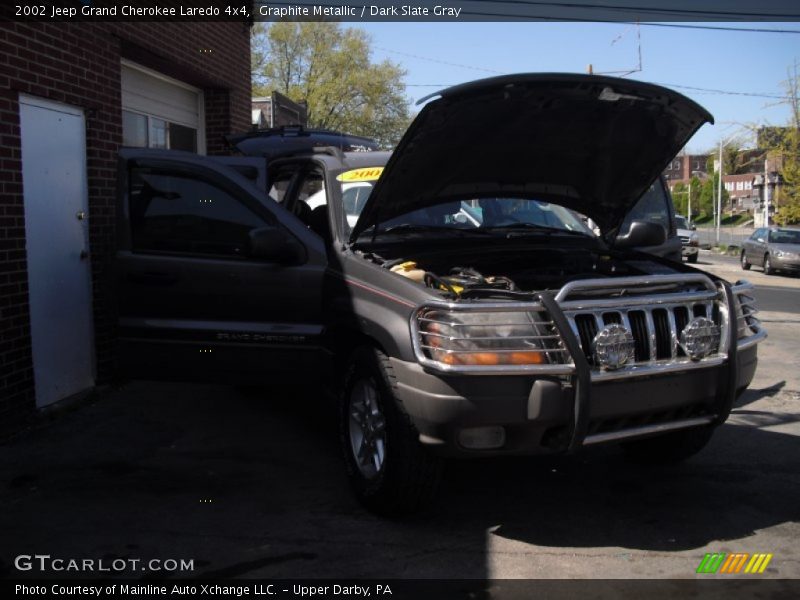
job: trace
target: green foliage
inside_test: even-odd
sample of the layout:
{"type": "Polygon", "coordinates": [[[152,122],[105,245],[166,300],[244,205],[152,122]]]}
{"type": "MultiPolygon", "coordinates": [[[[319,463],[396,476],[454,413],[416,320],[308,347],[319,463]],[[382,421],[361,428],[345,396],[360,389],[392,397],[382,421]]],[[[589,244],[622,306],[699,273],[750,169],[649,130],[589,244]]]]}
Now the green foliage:
{"type": "Polygon", "coordinates": [[[689,185],[682,182],[677,182],[672,189],[672,193],[673,201],[677,214],[688,216],[689,206],[689,195],[691,192],[691,209],[692,213],[691,217],[693,221],[704,214],[699,203],[699,200],[703,183],[698,177],[693,176],[689,185]]]}
{"type": "Polygon", "coordinates": [[[386,148],[395,145],[410,122],[408,104],[402,79],[406,73],[397,64],[387,61],[372,63],[370,59],[370,38],[365,32],[354,28],[343,28],[340,24],[328,22],[278,22],[271,25],[258,23],[253,27],[251,61],[254,95],[266,95],[275,90],[296,101],[306,101],[309,127],[332,129],[373,138],[386,148]]]}
{"type": "MultiPolygon", "coordinates": [[[[693,212],[697,211],[699,213],[710,217],[714,212],[717,201],[717,182],[718,177],[716,173],[712,173],[712,176],[703,181],[693,178],[693,212]],[[695,180],[699,189],[696,202],[694,198],[695,180]]],[[[725,207],[729,201],[729,195],[723,186],[722,193],[722,206],[725,207]]]]}
{"type": "Polygon", "coordinates": [[[777,210],[775,216],[775,222],[781,225],[786,225],[800,223],[800,130],[795,126],[784,137],[783,142],[778,150],[782,159],[783,166],[781,171],[783,183],[776,199],[777,210]]]}
{"type": "Polygon", "coordinates": [[[790,121],[789,126],[782,130],[779,135],[770,136],[768,152],[771,157],[779,159],[782,165],[781,172],[783,183],[776,199],[776,208],[775,221],[780,225],[784,225],[800,223],[800,76],[798,72],[798,65],[795,61],[793,68],[789,69],[787,80],[783,82],[787,98],[786,103],[790,108],[790,121]]]}

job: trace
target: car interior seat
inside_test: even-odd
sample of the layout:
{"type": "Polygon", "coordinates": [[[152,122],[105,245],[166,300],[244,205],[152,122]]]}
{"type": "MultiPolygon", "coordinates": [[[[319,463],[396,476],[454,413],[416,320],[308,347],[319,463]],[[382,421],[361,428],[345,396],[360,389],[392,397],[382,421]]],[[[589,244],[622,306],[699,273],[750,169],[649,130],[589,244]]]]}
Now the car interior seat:
{"type": "Polygon", "coordinates": [[[322,237],[327,242],[331,241],[332,237],[328,217],[328,205],[320,205],[311,211],[308,222],[310,229],[322,237]]]}

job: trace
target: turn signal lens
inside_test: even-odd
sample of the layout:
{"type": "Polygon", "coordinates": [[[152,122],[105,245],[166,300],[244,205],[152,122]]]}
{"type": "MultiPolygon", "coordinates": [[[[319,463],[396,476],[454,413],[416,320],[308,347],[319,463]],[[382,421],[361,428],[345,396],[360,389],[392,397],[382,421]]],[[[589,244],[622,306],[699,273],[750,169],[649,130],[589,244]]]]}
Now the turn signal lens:
{"type": "Polygon", "coordinates": [[[434,359],[449,365],[498,365],[509,364],[514,365],[537,364],[546,364],[545,355],[541,352],[522,352],[502,353],[480,352],[461,353],[457,354],[438,350],[433,352],[434,359]]]}

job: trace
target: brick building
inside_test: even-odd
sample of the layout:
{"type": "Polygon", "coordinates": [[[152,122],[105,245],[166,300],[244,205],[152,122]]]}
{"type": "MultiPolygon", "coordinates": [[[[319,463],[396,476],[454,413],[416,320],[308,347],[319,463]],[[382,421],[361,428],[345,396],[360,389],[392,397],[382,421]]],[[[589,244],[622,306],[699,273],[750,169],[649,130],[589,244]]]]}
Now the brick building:
{"type": "Polygon", "coordinates": [[[707,176],[707,165],[708,155],[696,155],[682,154],[674,157],[664,171],[663,174],[670,188],[676,183],[681,182],[687,183],[694,175],[698,175],[701,179],[707,176]]]}
{"type": "Polygon", "coordinates": [[[250,32],[246,22],[215,23],[115,22],[34,23],[0,22],[0,435],[15,429],[39,408],[108,381],[113,369],[115,308],[108,268],[115,232],[116,154],[120,145],[178,148],[211,154],[224,151],[223,134],[250,128],[250,32]]]}

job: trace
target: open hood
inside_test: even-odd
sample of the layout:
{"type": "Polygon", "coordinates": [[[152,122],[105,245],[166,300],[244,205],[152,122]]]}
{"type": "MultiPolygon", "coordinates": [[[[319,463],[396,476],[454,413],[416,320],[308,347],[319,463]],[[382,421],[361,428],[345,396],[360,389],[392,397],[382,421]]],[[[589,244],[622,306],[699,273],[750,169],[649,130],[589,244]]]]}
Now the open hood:
{"type": "Polygon", "coordinates": [[[352,241],[376,223],[449,199],[487,197],[531,197],[558,203],[592,218],[605,233],[619,227],[628,211],[697,130],[714,117],[695,102],[666,88],[631,80],[580,74],[517,74],[481,80],[449,88],[430,97],[438,97],[423,108],[400,141],[352,231],[352,241]]]}

